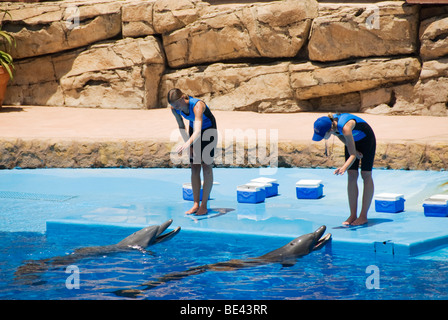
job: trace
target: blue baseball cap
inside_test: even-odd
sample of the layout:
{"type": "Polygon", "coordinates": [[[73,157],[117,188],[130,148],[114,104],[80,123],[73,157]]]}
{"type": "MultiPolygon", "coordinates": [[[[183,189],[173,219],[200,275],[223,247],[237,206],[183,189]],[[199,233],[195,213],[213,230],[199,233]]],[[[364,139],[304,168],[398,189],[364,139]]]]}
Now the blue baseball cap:
{"type": "Polygon", "coordinates": [[[314,134],[312,138],[313,141],[320,141],[324,138],[326,133],[331,129],[332,123],[331,119],[327,116],[325,116],[318,118],[314,123],[314,134]]]}

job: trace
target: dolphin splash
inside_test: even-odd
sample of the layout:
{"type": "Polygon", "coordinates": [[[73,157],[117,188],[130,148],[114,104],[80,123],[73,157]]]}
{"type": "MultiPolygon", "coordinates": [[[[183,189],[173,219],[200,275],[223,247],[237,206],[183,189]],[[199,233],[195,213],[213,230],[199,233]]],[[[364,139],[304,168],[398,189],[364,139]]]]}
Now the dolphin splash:
{"type": "Polygon", "coordinates": [[[144,250],[146,247],[166,241],[172,238],[180,231],[180,227],[178,227],[173,231],[163,234],[164,231],[170,226],[173,220],[171,219],[160,225],[148,226],[132,234],[116,244],[101,246],[84,247],[76,250],[72,253],[68,255],[55,257],[39,260],[32,260],[21,266],[16,270],[15,275],[18,278],[23,277],[25,275],[46,271],[50,267],[58,267],[70,265],[82,259],[89,258],[93,258],[97,256],[130,250],[144,250]]]}
{"type": "Polygon", "coordinates": [[[145,283],[141,285],[142,289],[126,289],[114,291],[117,296],[136,298],[146,290],[149,290],[173,280],[179,280],[192,275],[202,274],[207,271],[227,271],[273,263],[279,263],[285,267],[294,265],[299,258],[322,248],[330,241],[331,237],[330,233],[323,236],[327,226],[320,226],[315,232],[303,235],[293,240],[284,246],[258,257],[241,260],[237,259],[194,267],[182,272],[176,272],[168,274],[156,280],[145,283]]]}

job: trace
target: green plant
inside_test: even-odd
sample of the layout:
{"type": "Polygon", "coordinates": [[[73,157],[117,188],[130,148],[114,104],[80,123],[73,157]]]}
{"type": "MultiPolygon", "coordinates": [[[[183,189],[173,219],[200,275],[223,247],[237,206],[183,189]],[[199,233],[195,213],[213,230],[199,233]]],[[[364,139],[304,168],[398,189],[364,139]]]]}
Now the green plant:
{"type": "Polygon", "coordinates": [[[6,31],[2,30],[2,22],[5,16],[7,15],[11,17],[10,13],[6,10],[0,9],[0,14],[3,13],[3,17],[0,21],[0,42],[6,50],[4,51],[0,50],[0,64],[8,73],[11,79],[13,79],[13,72],[14,68],[12,56],[7,52],[12,46],[16,47],[16,43],[14,38],[11,34],[6,31]]]}

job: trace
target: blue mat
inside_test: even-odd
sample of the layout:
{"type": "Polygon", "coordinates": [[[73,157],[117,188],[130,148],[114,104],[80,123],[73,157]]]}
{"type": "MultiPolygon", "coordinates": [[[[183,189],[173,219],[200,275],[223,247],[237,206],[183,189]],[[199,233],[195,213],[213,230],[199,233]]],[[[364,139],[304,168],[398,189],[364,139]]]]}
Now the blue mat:
{"type": "MultiPolygon", "coordinates": [[[[447,260],[448,234],[448,218],[424,217],[422,204],[424,200],[434,194],[448,194],[448,172],[385,170],[374,170],[375,194],[387,192],[405,194],[405,211],[396,214],[375,212],[374,202],[369,211],[369,224],[358,227],[343,227],[342,223],[349,215],[346,191],[347,177],[334,176],[331,169],[312,169],[280,168],[271,177],[277,179],[279,186],[279,196],[268,198],[261,204],[244,204],[236,202],[236,187],[260,176],[259,169],[216,168],[213,173],[217,184],[213,186],[212,197],[209,203],[210,211],[207,216],[188,216],[183,213],[190,208],[193,203],[182,199],[182,184],[190,181],[190,169],[52,169],[0,171],[0,190],[16,193],[51,195],[71,195],[56,203],[45,202],[45,197],[31,201],[25,198],[3,198],[0,210],[0,231],[30,231],[45,232],[47,221],[73,220],[77,223],[86,223],[128,225],[134,227],[161,223],[169,219],[174,219],[173,226],[180,226],[185,230],[253,234],[284,237],[294,237],[314,230],[321,225],[327,225],[327,232],[333,233],[332,250],[360,250],[377,254],[399,256],[418,256],[422,258],[447,260]],[[314,179],[323,180],[324,196],[319,199],[300,200],[296,198],[295,183],[301,179],[314,179]]],[[[359,177],[360,199],[362,194],[362,179],[359,177]]]]}

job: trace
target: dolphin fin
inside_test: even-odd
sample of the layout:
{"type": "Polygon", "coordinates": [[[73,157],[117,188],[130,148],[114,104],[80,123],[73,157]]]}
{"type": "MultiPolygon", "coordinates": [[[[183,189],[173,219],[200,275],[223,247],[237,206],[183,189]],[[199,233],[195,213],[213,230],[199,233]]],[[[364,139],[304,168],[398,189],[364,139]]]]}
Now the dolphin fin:
{"type": "Polygon", "coordinates": [[[137,289],[126,289],[122,290],[117,290],[113,292],[114,294],[121,297],[134,298],[138,298],[142,293],[142,291],[137,289]]]}
{"type": "Polygon", "coordinates": [[[282,267],[285,267],[283,268],[287,267],[291,267],[295,265],[295,263],[293,264],[294,263],[289,263],[287,264],[282,264],[282,267]]]}
{"type": "Polygon", "coordinates": [[[282,267],[291,267],[295,265],[296,263],[296,259],[287,259],[281,262],[282,267]]]}

